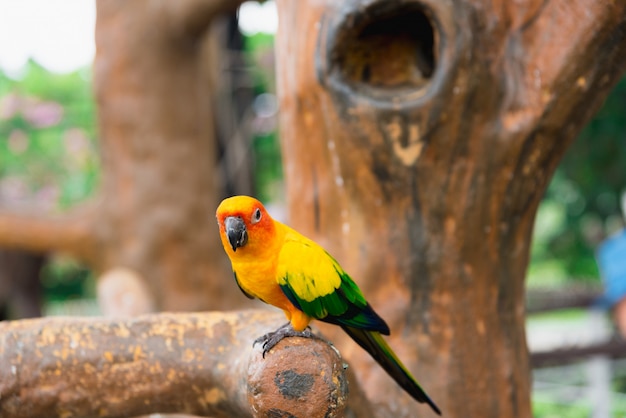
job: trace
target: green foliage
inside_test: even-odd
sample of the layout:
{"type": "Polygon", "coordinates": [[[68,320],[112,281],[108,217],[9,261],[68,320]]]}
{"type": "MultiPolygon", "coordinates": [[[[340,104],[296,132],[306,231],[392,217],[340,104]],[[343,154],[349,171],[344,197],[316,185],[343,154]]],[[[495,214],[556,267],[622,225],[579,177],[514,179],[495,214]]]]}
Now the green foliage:
{"type": "Polygon", "coordinates": [[[60,257],[56,257],[53,261],[45,265],[41,274],[41,283],[48,302],[61,301],[86,297],[95,298],[95,278],[90,270],[72,260],[60,257]]]}
{"type": "Polygon", "coordinates": [[[253,143],[253,150],[255,157],[255,187],[258,192],[258,197],[263,201],[269,201],[276,200],[277,196],[283,190],[276,190],[277,185],[281,184],[283,176],[281,160],[281,151],[277,133],[276,130],[266,135],[257,135],[253,143]]]}
{"type": "Polygon", "coordinates": [[[256,99],[253,107],[255,115],[253,125],[254,137],[252,143],[252,150],[255,162],[254,173],[256,196],[263,201],[275,201],[280,199],[282,194],[282,182],[283,176],[280,144],[277,129],[277,115],[274,109],[276,98],[274,55],[274,35],[258,33],[251,36],[245,37],[244,49],[256,99]]]}
{"type": "Polygon", "coordinates": [[[537,214],[529,275],[529,284],[559,284],[571,279],[586,280],[597,280],[599,275],[594,252],[600,242],[623,226],[619,202],[621,193],[626,191],[626,89],[626,78],[623,78],[609,96],[602,108],[572,145],[564,157],[551,182],[537,214]]]}
{"type": "Polygon", "coordinates": [[[548,399],[541,399],[544,397],[539,394],[535,394],[533,397],[533,402],[532,406],[533,412],[533,417],[538,418],[588,418],[593,415],[591,406],[580,401],[566,404],[557,404],[553,403],[548,399]]]}
{"type": "MultiPolygon", "coordinates": [[[[617,375],[613,377],[612,385],[615,392],[622,393],[626,393],[626,375],[621,374],[623,375],[617,375]]],[[[626,416],[626,400],[623,400],[620,405],[623,411],[621,416],[626,416]]]]}
{"type": "MultiPolygon", "coordinates": [[[[567,399],[556,402],[553,394],[543,391],[535,390],[532,399],[532,410],[534,418],[588,418],[593,416],[593,408],[589,399],[585,396],[579,396],[573,397],[572,395],[567,399]]],[[[626,403],[619,394],[619,388],[615,388],[619,396],[614,396],[611,400],[611,417],[618,418],[623,418],[626,414],[626,403]]],[[[584,392],[582,386],[579,391],[584,392]]]]}
{"type": "Polygon", "coordinates": [[[244,46],[244,50],[249,66],[249,72],[253,81],[256,93],[261,94],[267,92],[275,93],[275,70],[274,47],[274,35],[263,33],[258,33],[254,35],[245,37],[244,46]]]}
{"type": "Polygon", "coordinates": [[[9,204],[25,201],[38,204],[51,209],[66,207],[88,197],[94,190],[99,179],[99,166],[95,142],[95,115],[88,69],[64,75],[52,74],[31,60],[21,80],[13,80],[0,73],[0,193],[0,198],[9,204]]]}

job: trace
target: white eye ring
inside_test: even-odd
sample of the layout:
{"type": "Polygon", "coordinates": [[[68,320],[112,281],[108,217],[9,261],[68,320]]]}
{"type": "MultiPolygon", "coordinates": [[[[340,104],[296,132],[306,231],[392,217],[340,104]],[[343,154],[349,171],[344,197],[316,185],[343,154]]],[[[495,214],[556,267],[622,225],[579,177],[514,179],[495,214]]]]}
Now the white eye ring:
{"type": "Polygon", "coordinates": [[[259,208],[256,208],[254,212],[253,213],[251,221],[252,224],[256,224],[257,223],[261,220],[262,214],[259,208]]]}

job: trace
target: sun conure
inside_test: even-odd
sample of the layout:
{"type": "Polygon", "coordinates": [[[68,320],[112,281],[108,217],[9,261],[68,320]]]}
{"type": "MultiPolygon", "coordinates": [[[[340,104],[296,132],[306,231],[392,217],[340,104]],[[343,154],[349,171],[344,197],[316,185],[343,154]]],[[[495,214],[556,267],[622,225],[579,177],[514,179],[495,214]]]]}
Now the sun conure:
{"type": "Polygon", "coordinates": [[[310,321],[314,319],[338,325],[376,360],[400,386],[419,402],[426,402],[439,415],[440,410],[423,390],[385,341],[381,334],[389,335],[390,331],[384,320],[377,314],[366,300],[359,288],[333,257],[319,245],[286,225],[272,219],[258,200],[247,196],[235,196],[223,200],[217,209],[216,215],[223,246],[231,261],[237,284],[247,297],[258,299],[283,310],[289,322],[278,329],[257,339],[263,345],[263,356],[283,338],[291,336],[312,336],[308,328],[310,321]]]}

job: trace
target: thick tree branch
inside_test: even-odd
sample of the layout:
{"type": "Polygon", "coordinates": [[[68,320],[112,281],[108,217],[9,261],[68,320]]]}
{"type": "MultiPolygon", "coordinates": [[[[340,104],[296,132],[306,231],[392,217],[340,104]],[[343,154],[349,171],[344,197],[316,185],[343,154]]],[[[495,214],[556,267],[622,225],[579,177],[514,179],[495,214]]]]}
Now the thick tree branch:
{"type": "Polygon", "coordinates": [[[545,137],[533,144],[547,157],[528,156],[527,171],[534,171],[544,168],[529,166],[544,164],[556,165],[564,151],[563,142],[571,142],[577,132],[597,110],[613,85],[618,81],[626,66],[626,39],[623,34],[626,29],[626,3],[590,3],[584,0],[555,0],[541,3],[540,8],[537,2],[517,3],[512,7],[511,14],[520,17],[516,23],[514,17],[503,53],[504,69],[498,72],[504,76],[507,89],[504,93],[510,99],[503,108],[502,122],[505,133],[526,140],[529,131],[545,137]]]}
{"type": "Polygon", "coordinates": [[[344,364],[336,351],[329,345],[318,340],[291,338],[284,340],[262,359],[259,346],[252,348],[252,341],[261,334],[272,330],[285,321],[283,316],[262,311],[240,311],[231,313],[159,314],[118,321],[101,318],[50,318],[0,323],[0,415],[5,418],[22,417],[125,417],[145,414],[176,412],[213,417],[280,416],[334,417],[343,416],[347,398],[347,385],[344,364]]]}
{"type": "Polygon", "coordinates": [[[46,252],[55,251],[64,252],[76,257],[82,261],[93,262],[96,257],[96,244],[93,234],[93,221],[96,217],[96,208],[90,204],[83,204],[65,213],[58,215],[45,214],[32,212],[19,212],[9,209],[0,209],[0,246],[36,252],[46,252]]]}

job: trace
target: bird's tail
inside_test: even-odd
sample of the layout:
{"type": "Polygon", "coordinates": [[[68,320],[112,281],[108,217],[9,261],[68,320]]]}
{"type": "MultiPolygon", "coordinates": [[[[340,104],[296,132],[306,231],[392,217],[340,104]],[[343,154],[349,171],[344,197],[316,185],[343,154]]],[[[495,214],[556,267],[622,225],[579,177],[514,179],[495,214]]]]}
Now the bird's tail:
{"type": "Polygon", "coordinates": [[[441,415],[440,410],[424,391],[386,342],[379,332],[360,329],[342,325],[342,327],[347,334],[373,357],[396,382],[408,393],[415,399],[422,403],[426,403],[439,415],[441,415]]]}

